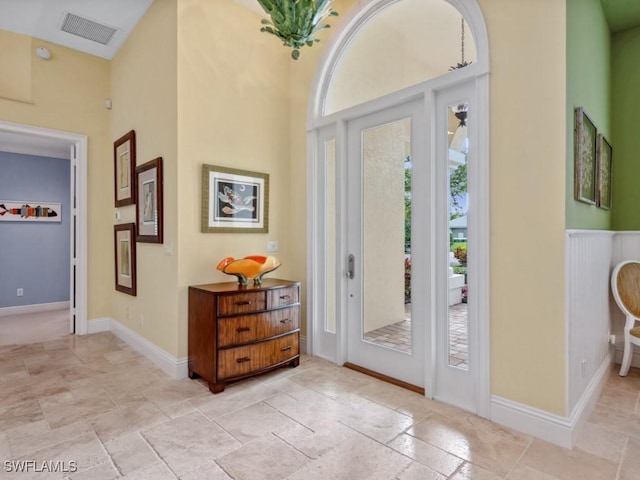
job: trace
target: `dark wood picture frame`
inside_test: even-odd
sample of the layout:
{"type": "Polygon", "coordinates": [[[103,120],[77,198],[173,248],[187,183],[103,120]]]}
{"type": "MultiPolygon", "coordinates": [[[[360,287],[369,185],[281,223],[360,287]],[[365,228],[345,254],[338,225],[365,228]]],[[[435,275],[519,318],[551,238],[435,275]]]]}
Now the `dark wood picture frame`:
{"type": "Polygon", "coordinates": [[[158,157],[142,165],[136,167],[136,189],[138,193],[139,200],[136,207],[137,241],[145,243],[163,243],[163,188],[162,157],[158,157]]]}
{"type": "Polygon", "coordinates": [[[269,207],[269,174],[211,165],[202,164],[202,188],[201,233],[268,233],[269,207]]]}
{"type": "Polygon", "coordinates": [[[613,156],[613,149],[611,145],[602,134],[598,134],[597,141],[597,194],[596,205],[605,210],[610,210],[612,203],[612,178],[613,156]]]}
{"type": "Polygon", "coordinates": [[[119,207],[136,204],[136,187],[134,178],[136,163],[136,140],[135,131],[131,130],[114,142],[114,182],[115,206],[119,207]]]}
{"type": "Polygon", "coordinates": [[[135,232],[136,228],[134,223],[114,225],[114,243],[115,281],[115,290],[134,296],[137,296],[136,263],[136,237],[135,232]]]}
{"type": "Polygon", "coordinates": [[[595,125],[584,111],[583,107],[577,107],[575,110],[575,148],[574,156],[575,160],[574,173],[574,196],[575,200],[592,205],[596,205],[597,161],[596,145],[597,143],[597,129],[595,125]]]}

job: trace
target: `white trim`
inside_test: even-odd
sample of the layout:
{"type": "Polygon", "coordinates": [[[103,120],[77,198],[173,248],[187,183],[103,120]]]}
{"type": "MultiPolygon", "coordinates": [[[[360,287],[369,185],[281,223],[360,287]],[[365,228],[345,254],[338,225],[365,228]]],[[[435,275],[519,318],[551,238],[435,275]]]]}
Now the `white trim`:
{"type": "Polygon", "coordinates": [[[309,352],[307,336],[301,335],[300,334],[299,339],[300,353],[305,354],[309,352]]]}
{"type": "Polygon", "coordinates": [[[57,302],[37,304],[6,307],[0,308],[0,317],[13,315],[17,315],[60,310],[70,308],[70,301],[63,301],[61,302],[57,302]]]}
{"type": "Polygon", "coordinates": [[[99,318],[88,320],[88,325],[87,334],[91,334],[110,331],[110,325],[111,319],[108,317],[103,317],[99,318]]]}
{"type": "MultiPolygon", "coordinates": [[[[615,363],[619,365],[622,363],[623,353],[624,355],[624,349],[623,345],[615,345],[615,363]]],[[[631,366],[634,367],[640,368],[640,351],[636,348],[633,353],[632,358],[631,366]]],[[[633,343],[631,346],[634,347],[633,343]]]]}
{"type": "Polygon", "coordinates": [[[613,355],[609,354],[591,381],[569,417],[564,417],[494,395],[491,398],[491,421],[566,448],[572,448],[598,399],[608,379],[613,355]]]}
{"type": "Polygon", "coordinates": [[[175,357],[124,325],[112,318],[103,317],[98,319],[93,319],[89,322],[88,333],[95,333],[107,331],[111,332],[139,353],[144,356],[171,377],[177,379],[188,377],[188,357],[179,358],[175,357]]]}
{"type": "MultiPolygon", "coordinates": [[[[73,222],[70,226],[71,232],[71,243],[75,241],[76,253],[76,290],[75,294],[76,306],[75,310],[76,320],[75,333],[82,334],[87,333],[87,303],[88,299],[87,250],[87,161],[87,136],[75,133],[9,122],[0,120],[0,132],[11,134],[21,134],[57,143],[64,140],[70,145],[75,145],[77,157],[76,172],[77,179],[75,196],[77,201],[77,226],[74,238],[73,222]]],[[[70,159],[70,170],[73,164],[70,159]]]]}
{"type": "Polygon", "coordinates": [[[598,236],[613,237],[621,233],[627,233],[625,232],[619,232],[604,230],[589,230],[571,229],[566,230],[566,235],[570,237],[574,237],[578,236],[582,237],[589,236],[598,236]]]}

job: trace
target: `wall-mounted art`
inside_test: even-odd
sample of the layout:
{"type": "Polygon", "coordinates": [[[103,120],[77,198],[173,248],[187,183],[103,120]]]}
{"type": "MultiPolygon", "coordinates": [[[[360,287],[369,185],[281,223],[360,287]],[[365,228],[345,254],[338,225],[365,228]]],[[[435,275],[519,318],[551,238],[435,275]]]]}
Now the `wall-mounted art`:
{"type": "Polygon", "coordinates": [[[136,210],[137,228],[137,233],[136,240],[139,242],[152,243],[163,243],[163,188],[162,165],[162,158],[159,157],[137,167],[136,168],[136,188],[139,197],[136,210]]]}
{"type": "Polygon", "coordinates": [[[610,210],[612,203],[612,174],[613,152],[612,147],[602,134],[598,134],[597,141],[597,202],[597,206],[606,210],[610,210]]]}
{"type": "Polygon", "coordinates": [[[135,223],[128,223],[114,226],[115,264],[115,289],[136,297],[136,254],[135,223]]]}
{"type": "Polygon", "coordinates": [[[136,186],[134,181],[134,177],[136,162],[136,142],[135,131],[131,130],[120,138],[114,142],[115,207],[131,205],[136,203],[136,186]]]}
{"type": "Polygon", "coordinates": [[[215,166],[204,164],[202,170],[202,208],[201,231],[205,233],[211,232],[234,233],[268,233],[269,179],[269,174],[215,166]]]}
{"type": "Polygon", "coordinates": [[[574,154],[575,158],[574,177],[574,195],[576,200],[593,205],[596,203],[596,188],[597,174],[596,153],[597,131],[596,127],[584,111],[582,107],[575,108],[575,150],[574,154]]]}
{"type": "Polygon", "coordinates": [[[61,222],[62,218],[61,203],[29,201],[16,201],[0,200],[0,222],[5,222],[9,221],[16,222],[61,222]]]}

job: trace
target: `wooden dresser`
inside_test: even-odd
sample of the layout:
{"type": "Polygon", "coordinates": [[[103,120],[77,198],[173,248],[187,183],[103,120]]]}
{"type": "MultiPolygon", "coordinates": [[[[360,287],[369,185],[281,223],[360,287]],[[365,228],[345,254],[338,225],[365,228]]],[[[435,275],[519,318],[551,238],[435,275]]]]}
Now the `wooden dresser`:
{"type": "Polygon", "coordinates": [[[222,392],[227,383],[248,377],[288,364],[294,367],[299,364],[299,353],[300,283],[275,279],[263,279],[262,285],[241,287],[235,282],[189,286],[188,370],[190,378],[201,377],[208,381],[210,390],[214,393],[222,392]]]}

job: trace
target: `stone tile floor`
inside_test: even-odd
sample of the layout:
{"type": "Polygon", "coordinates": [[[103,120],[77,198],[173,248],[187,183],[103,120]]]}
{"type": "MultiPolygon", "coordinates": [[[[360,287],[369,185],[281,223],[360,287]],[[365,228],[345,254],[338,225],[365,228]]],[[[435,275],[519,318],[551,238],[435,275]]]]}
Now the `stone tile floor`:
{"type": "MultiPolygon", "coordinates": [[[[450,334],[449,353],[450,365],[462,368],[467,368],[468,364],[468,340],[467,303],[460,303],[449,307],[450,334]]],[[[405,313],[405,320],[365,333],[364,338],[367,341],[406,352],[411,352],[411,318],[410,305],[409,303],[405,313]]]]}
{"type": "Polygon", "coordinates": [[[303,355],[299,368],[285,368],[228,386],[224,393],[212,395],[201,380],[172,379],[109,332],[82,336],[70,336],[48,342],[0,347],[0,478],[15,479],[176,479],[187,480],[214,479],[398,479],[627,480],[640,478],[640,370],[634,369],[623,379],[613,372],[574,450],[568,450],[505,428],[455,408],[314,357],[303,355]]]}

